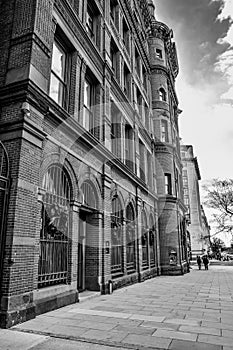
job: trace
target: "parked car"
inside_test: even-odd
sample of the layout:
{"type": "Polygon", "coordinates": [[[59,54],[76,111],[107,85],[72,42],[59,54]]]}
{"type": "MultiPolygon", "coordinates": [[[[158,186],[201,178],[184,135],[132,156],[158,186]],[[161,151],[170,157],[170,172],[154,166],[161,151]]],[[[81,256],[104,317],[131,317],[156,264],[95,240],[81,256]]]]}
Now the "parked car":
{"type": "Polygon", "coordinates": [[[222,260],[225,261],[233,260],[233,254],[227,253],[223,253],[222,256],[222,260]]]}

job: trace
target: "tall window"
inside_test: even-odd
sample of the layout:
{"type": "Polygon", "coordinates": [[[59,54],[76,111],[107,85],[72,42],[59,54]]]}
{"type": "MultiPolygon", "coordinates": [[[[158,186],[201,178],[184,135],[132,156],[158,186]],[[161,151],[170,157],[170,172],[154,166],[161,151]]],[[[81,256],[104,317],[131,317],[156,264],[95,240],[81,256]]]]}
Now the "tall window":
{"type": "Polygon", "coordinates": [[[136,246],[135,240],[136,242],[135,229],[135,222],[134,224],[135,217],[133,208],[131,204],[129,204],[126,209],[126,248],[127,268],[127,272],[134,272],[136,267],[136,259],[135,254],[136,246]]]}
{"type": "Polygon", "coordinates": [[[111,46],[110,50],[111,56],[111,60],[112,68],[117,78],[119,75],[117,73],[117,59],[119,50],[118,50],[117,46],[113,40],[112,38],[111,42],[111,46]]]}
{"type": "Polygon", "coordinates": [[[130,51],[130,32],[127,24],[124,18],[123,19],[123,41],[126,48],[129,53],[130,51]]]}
{"type": "Polygon", "coordinates": [[[168,135],[168,126],[167,121],[163,120],[161,120],[161,142],[169,142],[168,135]]]}
{"type": "Polygon", "coordinates": [[[145,148],[144,144],[143,144],[140,139],[139,144],[140,160],[140,177],[144,182],[145,180],[145,148]]]}
{"type": "Polygon", "coordinates": [[[145,211],[143,210],[141,215],[141,232],[142,250],[142,266],[143,268],[147,268],[149,267],[149,263],[148,244],[148,235],[147,220],[145,211]]]}
{"type": "Polygon", "coordinates": [[[83,120],[83,124],[84,128],[88,130],[93,132],[94,124],[94,120],[93,113],[92,109],[94,104],[94,86],[90,81],[86,79],[84,82],[84,107],[83,120]]]}
{"type": "Polygon", "coordinates": [[[143,67],[142,71],[143,77],[143,85],[146,91],[147,91],[147,78],[148,80],[146,70],[144,66],[143,67]]]}
{"type": "Polygon", "coordinates": [[[69,213],[71,193],[71,189],[69,180],[65,171],[59,165],[53,165],[48,170],[44,177],[42,186],[46,192],[44,198],[41,214],[41,219],[42,225],[40,235],[40,247],[38,271],[38,287],[40,288],[52,285],[67,283],[68,265],[68,249],[69,227],[69,213]]]}
{"type": "Polygon", "coordinates": [[[122,207],[118,196],[115,196],[112,201],[111,227],[111,270],[112,274],[118,274],[123,272],[123,239],[122,235],[123,213],[122,207]]]}
{"type": "Polygon", "coordinates": [[[95,19],[93,11],[89,5],[87,6],[86,23],[86,28],[88,32],[92,39],[93,38],[94,40],[94,19],[95,19]]]}
{"type": "Polygon", "coordinates": [[[175,189],[177,198],[179,198],[180,194],[179,189],[180,191],[179,182],[179,175],[178,170],[179,169],[175,168],[175,189]]]}
{"type": "Polygon", "coordinates": [[[139,53],[136,47],[135,49],[135,68],[137,73],[139,77],[140,79],[141,77],[141,61],[139,53]]]}
{"type": "Polygon", "coordinates": [[[172,185],[171,174],[166,173],[165,176],[165,194],[170,195],[172,195],[172,185]]]}
{"type": "Polygon", "coordinates": [[[55,40],[53,44],[52,63],[51,72],[50,85],[50,89],[49,94],[53,100],[63,107],[65,107],[65,104],[67,92],[67,54],[63,47],[56,41],[55,40]]]}
{"type": "Polygon", "coordinates": [[[111,142],[112,152],[117,158],[121,159],[121,115],[119,110],[114,103],[111,103],[111,121],[112,119],[111,128],[111,142]]]}
{"type": "Polygon", "coordinates": [[[133,141],[134,143],[133,136],[133,131],[132,127],[128,124],[126,124],[125,129],[125,163],[133,172],[134,168],[134,164],[133,155],[134,146],[133,141]]]}
{"type": "Polygon", "coordinates": [[[147,173],[148,171],[147,178],[148,184],[151,188],[153,184],[153,169],[152,156],[150,152],[148,150],[147,152],[147,173]]]}
{"type": "Polygon", "coordinates": [[[166,101],[166,91],[162,88],[160,88],[159,91],[159,100],[162,101],[166,101]]]}
{"type": "Polygon", "coordinates": [[[122,78],[124,78],[123,82],[124,86],[124,92],[129,99],[130,97],[130,92],[131,88],[130,81],[130,74],[129,70],[126,65],[125,63],[124,65],[124,69],[123,73],[124,77],[122,78]]]}
{"type": "Polygon", "coordinates": [[[150,257],[150,267],[154,267],[155,265],[156,247],[156,234],[154,222],[152,215],[150,215],[149,224],[150,228],[149,229],[149,235],[150,257]]]}
{"type": "Polygon", "coordinates": [[[86,21],[86,29],[88,33],[91,38],[99,48],[100,29],[100,24],[99,26],[100,18],[99,13],[97,8],[94,3],[93,0],[88,0],[87,4],[86,21]]]}
{"type": "Polygon", "coordinates": [[[114,24],[116,24],[117,18],[117,10],[118,4],[117,0],[110,0],[110,15],[112,20],[114,24]]]}

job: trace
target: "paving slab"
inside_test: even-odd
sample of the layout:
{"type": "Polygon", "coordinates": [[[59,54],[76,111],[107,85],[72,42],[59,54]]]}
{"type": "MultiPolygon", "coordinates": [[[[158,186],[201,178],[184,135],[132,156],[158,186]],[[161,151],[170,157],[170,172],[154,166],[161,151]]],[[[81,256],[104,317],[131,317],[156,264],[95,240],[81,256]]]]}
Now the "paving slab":
{"type": "Polygon", "coordinates": [[[214,345],[210,344],[193,342],[189,341],[173,340],[169,347],[169,349],[174,350],[220,350],[223,348],[219,345],[214,345]]]}
{"type": "MultiPolygon", "coordinates": [[[[44,350],[53,350],[49,336],[55,339],[59,337],[62,341],[65,337],[77,342],[77,350],[83,349],[79,344],[80,340],[89,345],[90,350],[95,343],[104,347],[111,346],[117,348],[155,349],[204,350],[233,350],[233,268],[214,266],[207,272],[200,271],[193,267],[191,273],[181,276],[161,276],[114,291],[111,295],[97,296],[93,297],[81,298],[81,302],[39,316],[35,319],[14,327],[7,332],[28,336],[33,335],[45,338],[39,338],[38,346],[45,344],[44,350]],[[46,344],[52,348],[46,348],[46,344]]],[[[16,349],[27,350],[27,347],[21,346],[16,349]]]]}
{"type": "Polygon", "coordinates": [[[44,343],[48,338],[48,337],[40,335],[34,334],[30,334],[18,332],[9,331],[9,330],[0,329],[0,349],[3,350],[17,350],[21,349],[26,350],[30,349],[35,346],[41,343],[44,343]]]}
{"type": "Polygon", "coordinates": [[[179,329],[179,331],[192,333],[205,334],[221,336],[221,331],[220,329],[204,327],[198,326],[200,327],[192,326],[180,326],[179,329]]]}
{"type": "Polygon", "coordinates": [[[176,339],[185,340],[196,341],[197,339],[197,334],[184,332],[180,331],[167,330],[163,329],[157,329],[152,335],[153,337],[157,337],[171,339],[176,339]]]}
{"type": "MultiPolygon", "coordinates": [[[[49,339],[42,343],[30,349],[31,350],[46,350],[44,349],[53,350],[116,350],[116,347],[110,346],[109,345],[90,343],[82,341],[76,341],[64,339],[59,339],[51,338],[53,339],[49,339]]],[[[117,350],[126,350],[126,348],[120,347],[118,347],[117,350]]],[[[19,347],[18,350],[21,350],[19,347]]],[[[22,350],[25,350],[24,347],[22,350]]]]}
{"type": "Polygon", "coordinates": [[[198,341],[200,342],[213,344],[218,345],[222,345],[231,346],[233,345],[233,341],[232,338],[225,337],[221,337],[212,335],[208,335],[200,334],[198,337],[198,341]]]}
{"type": "Polygon", "coordinates": [[[171,339],[162,338],[147,336],[145,336],[130,334],[121,342],[127,345],[128,344],[129,344],[137,346],[149,347],[153,348],[168,349],[171,342],[171,339]]]}

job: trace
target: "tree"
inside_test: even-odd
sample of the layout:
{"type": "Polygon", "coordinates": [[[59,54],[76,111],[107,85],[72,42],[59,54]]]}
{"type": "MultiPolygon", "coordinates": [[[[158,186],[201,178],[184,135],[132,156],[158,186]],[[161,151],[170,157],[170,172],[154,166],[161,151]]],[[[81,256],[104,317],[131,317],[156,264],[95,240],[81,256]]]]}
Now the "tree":
{"type": "Polygon", "coordinates": [[[205,204],[210,208],[214,209],[213,217],[217,227],[217,231],[216,234],[222,232],[229,233],[233,235],[233,179],[222,180],[216,179],[212,179],[208,185],[203,186],[206,193],[205,198],[205,204]]]}
{"type": "Polygon", "coordinates": [[[211,240],[211,246],[212,252],[216,254],[220,252],[218,251],[222,251],[220,250],[225,247],[225,243],[220,239],[216,237],[213,237],[211,240]]]}

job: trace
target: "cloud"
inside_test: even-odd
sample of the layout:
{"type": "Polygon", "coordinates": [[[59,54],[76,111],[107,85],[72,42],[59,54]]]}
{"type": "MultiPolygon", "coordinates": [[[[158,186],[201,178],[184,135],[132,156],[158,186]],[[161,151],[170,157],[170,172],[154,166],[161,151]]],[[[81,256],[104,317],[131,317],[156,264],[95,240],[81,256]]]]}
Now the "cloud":
{"type": "MultiPolygon", "coordinates": [[[[177,45],[180,70],[176,83],[176,87],[180,107],[183,111],[179,118],[180,135],[184,144],[192,144],[198,160],[202,179],[201,183],[212,178],[233,178],[232,152],[233,146],[233,10],[232,6],[233,0],[156,0],[155,4],[157,12],[157,18],[172,28],[174,32],[174,39],[177,45]]],[[[206,209],[209,220],[211,212],[206,209]]]]}
{"type": "Polygon", "coordinates": [[[233,0],[211,0],[213,1],[217,1],[222,3],[221,10],[217,18],[221,22],[226,19],[229,21],[230,25],[225,35],[216,42],[221,45],[228,44],[228,49],[217,57],[217,60],[215,64],[215,72],[221,72],[226,79],[229,85],[228,91],[224,92],[220,97],[222,100],[229,101],[229,103],[233,103],[233,0]]]}
{"type": "Polygon", "coordinates": [[[232,26],[231,20],[229,16],[230,12],[228,1],[220,0],[156,0],[157,19],[163,21],[174,29],[174,38],[177,42],[179,63],[182,71],[187,83],[198,88],[207,88],[212,89],[211,94],[217,102],[220,100],[220,96],[229,90],[229,85],[228,76],[221,68],[220,62],[222,56],[230,47],[230,42],[232,26]]]}

